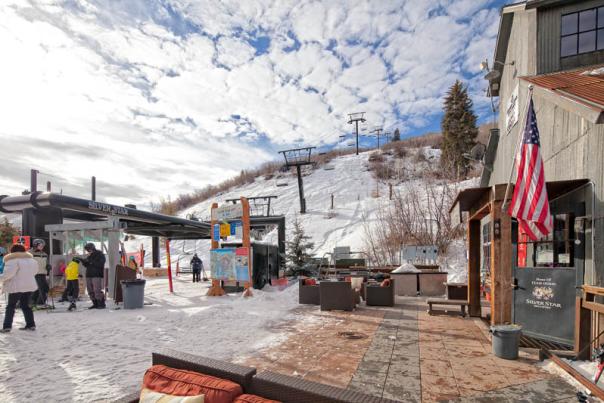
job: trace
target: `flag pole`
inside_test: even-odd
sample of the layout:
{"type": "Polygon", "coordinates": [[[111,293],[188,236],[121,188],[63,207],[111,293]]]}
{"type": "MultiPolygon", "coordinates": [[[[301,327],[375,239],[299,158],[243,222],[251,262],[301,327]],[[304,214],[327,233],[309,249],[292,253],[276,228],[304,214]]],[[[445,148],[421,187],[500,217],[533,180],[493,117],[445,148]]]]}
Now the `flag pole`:
{"type": "Polygon", "coordinates": [[[526,124],[526,112],[532,98],[533,85],[529,83],[528,88],[528,97],[523,114],[523,125],[519,127],[519,135],[516,144],[514,154],[514,158],[513,163],[511,167],[504,198],[502,205],[502,212],[506,213],[506,211],[508,208],[510,195],[509,195],[511,188],[511,183],[517,158],[518,150],[520,145],[522,141],[524,130],[523,128],[526,124]]]}

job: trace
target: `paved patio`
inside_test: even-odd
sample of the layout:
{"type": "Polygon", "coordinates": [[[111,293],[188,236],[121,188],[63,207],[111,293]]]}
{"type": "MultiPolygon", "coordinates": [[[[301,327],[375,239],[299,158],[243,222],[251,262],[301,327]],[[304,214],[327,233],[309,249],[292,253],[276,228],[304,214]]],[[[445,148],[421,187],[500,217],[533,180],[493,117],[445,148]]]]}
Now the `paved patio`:
{"type": "Polygon", "coordinates": [[[300,306],[299,311],[300,320],[282,325],[290,336],[273,349],[260,351],[240,361],[262,370],[266,369],[340,387],[344,387],[381,397],[408,402],[434,402],[438,401],[475,402],[576,402],[575,389],[561,379],[536,367],[537,357],[521,351],[520,360],[510,361],[492,356],[487,327],[480,320],[446,315],[431,316],[427,314],[424,300],[420,298],[398,298],[394,308],[359,307],[355,312],[322,312],[316,306],[300,306]]]}

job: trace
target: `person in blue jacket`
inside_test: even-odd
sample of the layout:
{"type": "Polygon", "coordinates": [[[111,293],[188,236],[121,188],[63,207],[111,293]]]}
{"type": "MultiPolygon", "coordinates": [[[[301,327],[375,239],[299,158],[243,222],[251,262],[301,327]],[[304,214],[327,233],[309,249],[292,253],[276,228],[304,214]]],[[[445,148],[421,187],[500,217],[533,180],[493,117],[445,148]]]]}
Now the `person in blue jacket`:
{"type": "Polygon", "coordinates": [[[2,247],[0,247],[0,275],[3,273],[4,269],[4,256],[6,253],[6,249],[2,247]]]}

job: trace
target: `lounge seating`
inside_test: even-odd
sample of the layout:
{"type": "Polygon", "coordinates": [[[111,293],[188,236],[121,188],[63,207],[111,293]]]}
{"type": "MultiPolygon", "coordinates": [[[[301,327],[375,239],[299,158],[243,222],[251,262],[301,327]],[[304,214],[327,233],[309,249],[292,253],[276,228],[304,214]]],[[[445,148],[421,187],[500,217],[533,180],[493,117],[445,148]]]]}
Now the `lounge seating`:
{"type": "MultiPolygon", "coordinates": [[[[247,401],[261,401],[261,398],[274,400],[285,403],[304,403],[308,402],[325,403],[354,403],[358,402],[373,403],[389,403],[395,401],[335,387],[267,371],[256,374],[256,369],[221,361],[169,350],[165,350],[161,352],[152,354],[152,365],[163,365],[170,368],[195,372],[199,375],[207,375],[236,383],[241,386],[242,393],[256,395],[260,398],[252,399],[247,401]]],[[[114,402],[117,403],[138,403],[141,386],[134,388],[133,393],[114,402]]],[[[216,399],[213,400],[209,394],[205,403],[216,403],[216,399]]],[[[165,387],[165,382],[160,384],[165,387]]]]}
{"type": "Polygon", "coordinates": [[[356,296],[350,282],[342,281],[321,281],[319,285],[320,291],[320,307],[321,311],[338,310],[351,311],[354,309],[355,305],[356,296]]]}
{"type": "Polygon", "coordinates": [[[469,306],[467,300],[442,299],[442,298],[433,298],[426,301],[429,306],[428,314],[432,315],[435,311],[433,309],[433,305],[457,306],[461,307],[460,308],[460,313],[462,317],[466,317],[466,306],[469,306]]]}
{"type": "Polygon", "coordinates": [[[307,279],[299,279],[299,304],[303,304],[320,305],[320,299],[319,284],[311,285],[306,285],[305,283],[307,279]]]}
{"type": "Polygon", "coordinates": [[[395,292],[394,279],[384,280],[388,284],[379,285],[381,284],[372,285],[368,284],[365,288],[365,297],[366,305],[371,306],[394,306],[395,298],[395,292]]]}

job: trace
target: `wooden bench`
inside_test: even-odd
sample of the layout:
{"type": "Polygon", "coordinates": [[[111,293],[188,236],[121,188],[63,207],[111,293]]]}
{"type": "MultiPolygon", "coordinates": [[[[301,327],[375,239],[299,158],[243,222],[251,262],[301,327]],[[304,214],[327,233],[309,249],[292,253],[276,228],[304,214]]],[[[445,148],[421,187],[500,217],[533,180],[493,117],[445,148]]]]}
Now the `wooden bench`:
{"type": "Polygon", "coordinates": [[[427,299],[427,304],[429,305],[428,314],[432,315],[434,311],[433,310],[432,306],[435,305],[458,306],[460,306],[462,318],[466,316],[466,307],[470,304],[465,300],[447,299],[437,298],[427,299]]]}

